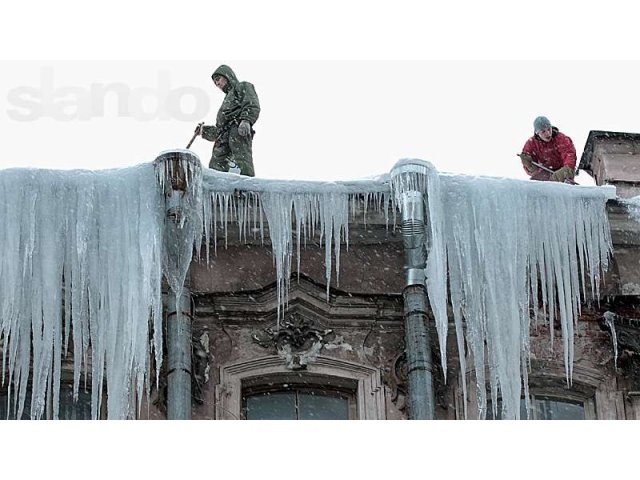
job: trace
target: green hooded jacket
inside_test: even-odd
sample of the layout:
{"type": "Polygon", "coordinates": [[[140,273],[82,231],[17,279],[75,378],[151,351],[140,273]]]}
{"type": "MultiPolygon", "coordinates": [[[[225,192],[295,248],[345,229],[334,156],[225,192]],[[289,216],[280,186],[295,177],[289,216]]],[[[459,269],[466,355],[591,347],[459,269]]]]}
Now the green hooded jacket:
{"type": "Polygon", "coordinates": [[[216,75],[223,75],[228,81],[224,91],[226,95],[217,113],[216,124],[214,128],[204,128],[203,135],[207,140],[215,141],[219,134],[225,133],[232,124],[239,124],[242,120],[246,120],[253,126],[258,119],[260,111],[260,107],[258,97],[252,84],[244,81],[240,82],[231,68],[226,65],[221,65],[213,72],[212,78],[216,75]]]}

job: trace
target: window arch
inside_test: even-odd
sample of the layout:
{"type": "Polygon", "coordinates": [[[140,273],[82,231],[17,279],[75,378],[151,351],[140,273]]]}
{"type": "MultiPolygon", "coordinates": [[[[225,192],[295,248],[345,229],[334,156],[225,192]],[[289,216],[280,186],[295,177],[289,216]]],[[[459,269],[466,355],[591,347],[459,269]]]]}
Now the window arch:
{"type": "MultiPolygon", "coordinates": [[[[574,363],[571,386],[568,386],[563,362],[555,360],[545,360],[532,359],[529,377],[529,390],[531,410],[531,417],[535,419],[574,418],[582,417],[587,420],[625,418],[621,405],[621,400],[607,393],[616,390],[615,379],[607,376],[601,371],[589,365],[574,363]]],[[[472,369],[466,371],[467,379],[467,419],[478,419],[477,393],[475,387],[475,378],[472,369]]],[[[460,377],[456,389],[456,419],[464,419],[464,405],[460,377]]],[[[524,397],[521,401],[520,415],[522,419],[527,419],[524,397]]],[[[492,418],[490,402],[487,406],[487,418],[492,418]]],[[[489,389],[486,398],[490,400],[489,389]]]]}
{"type": "Polygon", "coordinates": [[[216,388],[216,419],[245,419],[247,407],[247,398],[267,392],[291,392],[288,401],[299,402],[300,394],[318,397],[322,394],[345,401],[349,419],[385,419],[384,391],[379,370],[354,363],[320,356],[303,370],[292,370],[287,368],[282,358],[275,356],[270,356],[243,362],[232,364],[221,367],[220,383],[216,388]]]}

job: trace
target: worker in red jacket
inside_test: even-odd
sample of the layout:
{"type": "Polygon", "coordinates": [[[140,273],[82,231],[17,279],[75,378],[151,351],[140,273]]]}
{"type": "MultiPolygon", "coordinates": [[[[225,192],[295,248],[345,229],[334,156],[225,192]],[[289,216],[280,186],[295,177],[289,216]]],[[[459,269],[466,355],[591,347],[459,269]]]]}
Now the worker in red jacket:
{"type": "Polygon", "coordinates": [[[573,180],[577,157],[575,148],[571,138],[560,132],[545,116],[539,116],[534,121],[534,136],[527,140],[520,155],[524,169],[532,180],[564,182],[573,180]],[[537,167],[535,162],[548,170],[537,167]],[[554,171],[552,173],[546,170],[554,171]]]}

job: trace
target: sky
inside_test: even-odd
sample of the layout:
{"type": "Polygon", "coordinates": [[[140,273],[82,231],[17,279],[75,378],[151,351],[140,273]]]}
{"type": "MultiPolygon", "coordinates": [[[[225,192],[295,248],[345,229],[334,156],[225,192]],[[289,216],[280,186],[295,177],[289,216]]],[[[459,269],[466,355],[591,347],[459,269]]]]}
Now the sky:
{"type": "MultiPolygon", "coordinates": [[[[235,32],[232,22],[216,23],[209,39],[197,42],[148,26],[147,38],[140,29],[137,42],[128,37],[133,21],[114,14],[123,31],[105,41],[84,22],[66,30],[48,27],[43,17],[35,28],[55,31],[53,45],[21,43],[9,48],[0,63],[0,144],[4,152],[0,168],[23,167],[66,169],[93,169],[116,168],[152,161],[165,149],[185,148],[197,123],[213,124],[224,94],[213,86],[210,75],[222,63],[232,66],[240,80],[253,82],[263,109],[255,126],[254,161],[257,176],[270,179],[341,180],[364,178],[386,173],[403,157],[430,161],[441,172],[527,179],[516,155],[533,132],[532,121],[541,114],[574,140],[579,160],[590,130],[640,132],[636,113],[639,109],[640,61],[604,45],[601,38],[613,36],[600,28],[600,37],[584,36],[584,51],[567,49],[562,42],[575,43],[575,32],[559,21],[555,3],[553,19],[544,14],[544,1],[538,10],[520,12],[499,2],[489,2],[481,9],[469,4],[457,20],[459,31],[446,30],[436,19],[453,12],[440,5],[414,19],[408,15],[413,2],[400,2],[392,15],[374,7],[370,22],[349,30],[349,18],[359,18],[360,10],[344,5],[338,18],[320,8],[305,15],[302,8],[289,6],[288,14],[303,14],[304,22],[288,22],[289,35],[273,23],[243,18],[249,34],[240,42],[227,33],[235,32]],[[511,14],[543,19],[552,27],[562,27],[559,35],[517,27],[507,20],[473,21],[473,15],[486,15],[496,5],[511,14]]],[[[198,137],[191,148],[207,166],[213,145],[198,137]]],[[[585,22],[603,15],[586,3],[574,28],[581,33],[585,22]]],[[[257,16],[269,14],[269,8],[254,3],[257,16]]],[[[198,20],[188,14],[188,1],[182,15],[192,23],[198,20]]],[[[576,179],[582,184],[593,184],[585,173],[576,179]]],[[[232,12],[220,9],[220,18],[232,18],[232,12]]],[[[62,2],[80,8],[78,2],[62,2]]]]}
{"type": "MultiPolygon", "coordinates": [[[[639,132],[640,53],[637,49],[637,16],[630,0],[567,2],[544,0],[533,2],[455,0],[447,2],[396,0],[392,2],[331,0],[304,2],[283,0],[230,2],[183,0],[165,8],[164,4],[115,0],[105,3],[34,0],[4,4],[0,34],[0,169],[15,167],[104,169],[150,162],[163,150],[185,147],[198,121],[212,122],[223,96],[211,83],[210,74],[221,62],[232,66],[240,79],[254,83],[263,108],[253,144],[257,177],[277,179],[336,180],[364,178],[388,172],[398,159],[411,157],[430,161],[441,172],[525,178],[516,155],[532,132],[533,118],[543,114],[574,140],[579,158],[590,130],[639,132]],[[114,84],[129,94],[120,106],[112,97],[89,94],[114,84]],[[185,103],[174,109],[177,96],[185,103]]],[[[328,468],[305,469],[305,478],[324,478],[329,468],[354,475],[406,477],[420,468],[435,472],[454,461],[459,474],[477,476],[489,457],[492,479],[512,478],[516,459],[530,471],[610,476],[622,471],[621,462],[573,462],[593,444],[594,432],[601,438],[622,438],[631,422],[589,424],[589,433],[559,425],[493,423],[479,428],[462,421],[425,425],[389,421],[383,426],[360,422],[336,435],[332,425],[271,427],[201,424],[171,425],[175,457],[192,459],[177,466],[158,456],[161,446],[147,439],[167,435],[166,425],[132,422],[125,425],[102,424],[92,441],[76,441],[80,433],[96,434],[94,425],[65,426],[65,442],[59,442],[59,428],[3,426],[2,451],[16,454],[16,474],[37,450],[39,462],[29,462],[29,469],[46,474],[62,458],[69,473],[75,462],[97,477],[136,473],[177,476],[227,473],[229,461],[262,478],[282,477],[282,463],[288,467],[316,452],[328,468]],[[526,456],[541,446],[560,455],[538,457],[535,466],[526,456]],[[383,444],[385,461],[352,462],[378,452],[383,444]],[[97,450],[108,451],[110,461],[92,464],[97,450]],[[78,456],[70,458],[69,444],[78,456]]],[[[629,442],[621,441],[609,453],[601,441],[598,447],[603,459],[619,456],[629,442]]],[[[207,164],[211,145],[197,138],[192,149],[207,164]]],[[[588,183],[580,173],[578,183],[588,183]]]]}
{"type": "MultiPolygon", "coordinates": [[[[261,116],[255,125],[254,160],[257,176],[270,179],[341,180],[364,178],[388,172],[403,157],[430,161],[439,171],[527,179],[517,155],[533,132],[532,119],[543,114],[574,140],[579,160],[590,130],[638,132],[639,97],[634,94],[640,84],[640,62],[510,60],[239,60],[221,56],[204,61],[114,61],[62,61],[52,60],[3,62],[0,91],[5,106],[0,113],[4,167],[29,167],[63,169],[100,169],[122,167],[152,161],[164,150],[186,147],[198,122],[213,124],[224,94],[213,85],[210,74],[222,63],[231,65],[239,79],[253,82],[261,102],[261,116]]],[[[191,148],[206,166],[210,160],[212,143],[197,137],[191,148]]],[[[577,179],[583,184],[590,179],[585,173],[577,179]]]]}

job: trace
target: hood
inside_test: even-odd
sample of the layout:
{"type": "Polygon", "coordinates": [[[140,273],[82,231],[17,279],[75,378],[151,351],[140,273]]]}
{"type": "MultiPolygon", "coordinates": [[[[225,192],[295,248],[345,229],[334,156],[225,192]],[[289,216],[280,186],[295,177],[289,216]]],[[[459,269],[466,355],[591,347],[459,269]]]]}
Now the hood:
{"type": "Polygon", "coordinates": [[[229,87],[235,87],[238,82],[236,75],[230,67],[226,65],[220,65],[214,72],[212,75],[212,80],[215,75],[222,75],[228,80],[229,86],[225,89],[225,93],[227,92],[229,87]]]}

